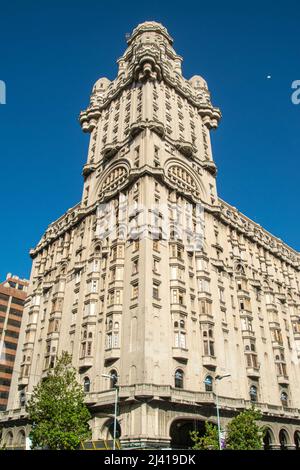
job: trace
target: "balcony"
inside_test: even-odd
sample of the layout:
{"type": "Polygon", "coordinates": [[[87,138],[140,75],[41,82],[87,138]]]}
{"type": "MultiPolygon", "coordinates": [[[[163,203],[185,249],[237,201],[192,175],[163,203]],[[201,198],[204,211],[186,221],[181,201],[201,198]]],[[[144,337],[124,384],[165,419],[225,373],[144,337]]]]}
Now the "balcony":
{"type": "Polygon", "coordinates": [[[120,348],[110,348],[105,350],[104,357],[105,362],[114,361],[120,358],[120,348]]]}
{"type": "Polygon", "coordinates": [[[100,271],[93,271],[93,270],[87,273],[87,280],[90,280],[92,278],[95,280],[99,280],[100,278],[100,271]]]}
{"type": "Polygon", "coordinates": [[[187,362],[188,358],[188,349],[184,348],[174,347],[172,349],[172,355],[174,359],[181,361],[187,362]]]}
{"type": "Polygon", "coordinates": [[[217,172],[217,168],[214,162],[208,159],[203,162],[202,161],[202,166],[206,169],[213,175],[215,176],[217,172]]]}
{"type": "MultiPolygon", "coordinates": [[[[83,268],[85,265],[86,261],[84,260],[78,260],[80,261],[75,261],[74,265],[76,270],[78,270],[83,269],[83,268]]],[[[76,282],[76,284],[81,282],[80,281],[80,280],[76,282]]]]}
{"type": "Polygon", "coordinates": [[[280,324],[277,320],[273,321],[274,320],[270,321],[269,322],[269,328],[272,329],[278,329],[276,330],[280,329],[280,324]]]}
{"type": "Polygon", "coordinates": [[[89,356],[85,356],[87,357],[81,357],[79,360],[79,368],[85,369],[89,368],[93,366],[93,357],[89,356]]]}
{"type": "Polygon", "coordinates": [[[52,331],[51,333],[51,331],[47,333],[47,340],[58,340],[59,338],[60,333],[57,331],[52,331]]]}
{"type": "Polygon", "coordinates": [[[238,298],[250,298],[250,294],[248,290],[244,289],[241,289],[237,291],[237,294],[238,298]]]}
{"type": "Polygon", "coordinates": [[[288,376],[282,375],[278,375],[277,378],[278,383],[281,385],[287,385],[289,384],[289,380],[288,376]]]}
{"type": "Polygon", "coordinates": [[[211,293],[207,291],[208,292],[202,291],[204,292],[198,292],[198,300],[210,300],[211,298],[211,293]]]}
{"type": "Polygon", "coordinates": [[[99,297],[99,296],[98,292],[90,292],[89,294],[88,292],[85,296],[84,302],[87,303],[89,301],[97,301],[99,297]]]}
{"type": "Polygon", "coordinates": [[[283,342],[281,341],[276,340],[272,340],[272,344],[273,348],[275,348],[284,349],[283,342]]]}
{"type": "Polygon", "coordinates": [[[255,338],[255,334],[254,331],[250,330],[242,330],[242,335],[243,339],[247,339],[248,338],[252,339],[255,338]]]}
{"type": "Polygon", "coordinates": [[[96,167],[97,166],[93,163],[87,163],[89,164],[85,164],[83,167],[82,175],[86,178],[88,176],[93,172],[95,171],[96,167]]]}
{"type": "Polygon", "coordinates": [[[27,386],[29,382],[29,377],[19,377],[18,380],[18,385],[21,386],[27,386]]]}
{"type": "Polygon", "coordinates": [[[253,315],[251,310],[247,309],[240,309],[239,312],[241,317],[247,317],[251,319],[253,319],[253,315]]]}
{"type": "Polygon", "coordinates": [[[109,143],[104,146],[102,152],[104,158],[106,159],[111,158],[115,155],[116,155],[120,148],[121,148],[122,144],[118,142],[111,142],[113,143],[109,143]]]}
{"type": "Polygon", "coordinates": [[[171,303],[171,311],[174,312],[176,311],[177,313],[178,311],[181,312],[186,313],[186,309],[187,309],[186,305],[182,303],[171,303]]]}
{"type": "Polygon", "coordinates": [[[266,303],[266,307],[267,311],[274,311],[278,312],[277,305],[273,302],[268,302],[270,303],[266,303]]]}
{"type": "Polygon", "coordinates": [[[256,379],[254,378],[259,378],[260,376],[259,367],[247,367],[246,369],[247,375],[248,377],[252,378],[256,379]]]}
{"type": "Polygon", "coordinates": [[[213,325],[214,323],[214,318],[212,314],[210,313],[201,313],[199,316],[199,322],[202,323],[209,323],[213,325]]]}
{"type": "Polygon", "coordinates": [[[188,157],[192,157],[196,149],[195,148],[190,142],[182,140],[179,140],[175,141],[175,147],[186,156],[188,157]]]}
{"type": "Polygon", "coordinates": [[[32,305],[34,306],[30,306],[29,311],[29,316],[30,314],[39,313],[40,307],[40,305],[32,305]]]}
{"type": "Polygon", "coordinates": [[[93,315],[89,313],[84,313],[83,315],[82,322],[84,325],[89,324],[96,324],[97,320],[97,318],[96,314],[93,315]]]}
{"type": "Polygon", "coordinates": [[[206,355],[202,356],[202,362],[203,366],[208,368],[211,369],[215,369],[217,364],[216,363],[216,357],[214,356],[209,356],[206,355]]]}

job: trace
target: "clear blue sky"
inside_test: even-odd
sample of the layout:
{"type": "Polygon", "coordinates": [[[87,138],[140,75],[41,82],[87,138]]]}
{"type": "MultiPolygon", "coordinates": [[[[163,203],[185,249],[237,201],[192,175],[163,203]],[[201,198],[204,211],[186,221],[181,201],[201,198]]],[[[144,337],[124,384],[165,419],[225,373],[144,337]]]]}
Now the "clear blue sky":
{"type": "Polygon", "coordinates": [[[175,40],[175,50],[184,57],[183,71],[186,78],[198,73],[207,80],[212,94],[213,103],[221,108],[223,116],[219,129],[213,133],[213,150],[218,169],[218,187],[220,196],[296,249],[300,249],[299,232],[300,107],[291,103],[291,83],[300,78],[300,1],[255,0],[248,2],[190,0],[185,3],[173,1],[142,1],[57,0],[1,2],[0,13],[0,80],[5,80],[7,87],[7,104],[0,107],[1,203],[0,260],[0,280],[9,272],[29,277],[31,261],[27,251],[37,243],[47,226],[80,200],[82,184],[81,169],[86,159],[88,136],[82,133],[77,119],[80,111],[87,105],[92,85],[101,75],[113,79],[117,69],[115,61],[125,50],[125,35],[139,23],[148,20],[163,22],[175,40]]]}

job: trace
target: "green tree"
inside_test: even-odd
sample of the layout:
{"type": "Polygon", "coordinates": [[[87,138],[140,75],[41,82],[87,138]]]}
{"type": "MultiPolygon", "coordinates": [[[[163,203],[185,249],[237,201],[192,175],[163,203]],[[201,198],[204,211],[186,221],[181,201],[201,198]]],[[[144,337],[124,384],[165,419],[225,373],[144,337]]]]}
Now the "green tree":
{"type": "Polygon", "coordinates": [[[91,416],[87,407],[84,402],[84,392],[82,386],[77,382],[76,375],[76,371],[72,366],[71,361],[71,357],[68,353],[63,352],[61,357],[57,361],[56,366],[48,371],[47,377],[36,386],[26,408],[29,418],[33,424],[30,436],[33,448],[47,448],[53,450],[73,450],[77,448],[82,440],[88,439],[91,434],[88,423],[91,416]]]}
{"type": "Polygon", "coordinates": [[[196,450],[219,450],[218,431],[217,427],[213,424],[206,421],[205,424],[205,432],[204,436],[200,437],[199,436],[199,432],[195,431],[190,432],[190,434],[191,438],[194,443],[193,449],[196,450]]]}
{"type": "Polygon", "coordinates": [[[252,408],[250,410],[246,410],[240,413],[234,418],[230,422],[227,427],[226,449],[237,450],[262,450],[263,440],[266,430],[265,426],[259,426],[256,421],[262,418],[261,412],[252,408]]]}

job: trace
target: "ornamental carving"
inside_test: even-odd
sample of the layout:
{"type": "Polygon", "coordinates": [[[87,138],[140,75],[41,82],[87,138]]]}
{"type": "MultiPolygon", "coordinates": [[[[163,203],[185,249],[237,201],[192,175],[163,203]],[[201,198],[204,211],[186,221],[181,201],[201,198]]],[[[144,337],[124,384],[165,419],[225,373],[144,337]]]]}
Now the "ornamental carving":
{"type": "Polygon", "coordinates": [[[118,191],[125,185],[129,175],[129,167],[124,162],[123,164],[119,164],[108,170],[102,177],[100,184],[99,197],[101,201],[105,196],[110,195],[115,192],[118,191]]]}
{"type": "Polygon", "coordinates": [[[203,190],[200,181],[196,175],[188,168],[180,162],[172,161],[167,164],[165,170],[165,175],[167,180],[171,186],[187,195],[193,196],[193,199],[200,201],[203,190]]]}

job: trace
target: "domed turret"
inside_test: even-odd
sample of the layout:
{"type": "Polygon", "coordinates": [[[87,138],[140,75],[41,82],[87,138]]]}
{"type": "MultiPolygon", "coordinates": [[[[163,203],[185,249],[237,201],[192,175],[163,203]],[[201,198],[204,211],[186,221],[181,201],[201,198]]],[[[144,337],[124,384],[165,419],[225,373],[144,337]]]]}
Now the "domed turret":
{"type": "Polygon", "coordinates": [[[160,23],[153,21],[147,21],[145,22],[140,24],[135,28],[130,36],[127,41],[129,45],[130,45],[133,40],[139,35],[143,33],[152,32],[160,33],[162,35],[167,39],[171,46],[173,44],[173,40],[171,36],[169,34],[166,28],[160,23]]]}
{"type": "Polygon", "coordinates": [[[99,92],[104,91],[107,89],[111,82],[110,80],[105,77],[101,77],[103,78],[98,79],[95,83],[93,87],[93,93],[95,92],[99,92]]]}
{"type": "Polygon", "coordinates": [[[193,88],[198,89],[204,88],[208,90],[208,86],[207,83],[204,79],[204,78],[198,75],[195,75],[189,79],[189,83],[191,84],[193,88]]]}

